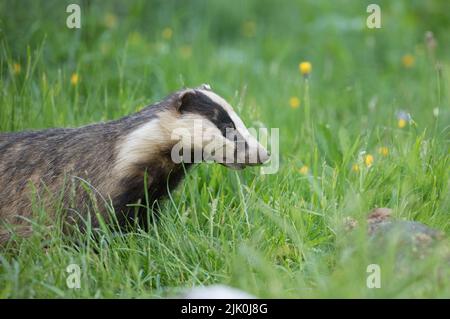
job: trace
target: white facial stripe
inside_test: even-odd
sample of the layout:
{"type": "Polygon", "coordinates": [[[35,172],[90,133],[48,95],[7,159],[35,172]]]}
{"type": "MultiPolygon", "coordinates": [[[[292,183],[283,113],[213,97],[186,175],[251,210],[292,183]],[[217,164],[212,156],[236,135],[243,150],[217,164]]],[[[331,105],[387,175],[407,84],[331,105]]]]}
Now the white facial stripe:
{"type": "Polygon", "coordinates": [[[202,149],[205,143],[209,142],[216,135],[221,135],[220,131],[212,122],[197,114],[185,114],[178,119],[173,122],[173,126],[171,128],[171,133],[175,132],[180,129],[185,131],[187,134],[187,140],[191,140],[194,142],[193,146],[197,149],[202,149]]]}
{"type": "MultiPolygon", "coordinates": [[[[190,142],[184,146],[192,145],[194,149],[201,150],[209,143],[213,141],[210,147],[217,150],[226,148],[225,152],[231,154],[226,158],[234,158],[233,153],[235,146],[233,142],[223,137],[216,125],[201,115],[192,113],[180,115],[180,113],[173,111],[166,111],[158,114],[158,117],[139,127],[126,136],[116,145],[118,153],[115,169],[115,173],[120,174],[128,174],[136,164],[141,163],[148,160],[157,154],[160,149],[167,147],[167,143],[177,143],[173,138],[173,134],[177,129],[181,129],[183,133],[178,135],[181,139],[183,134],[194,138],[192,143],[190,142]],[[197,120],[202,123],[200,132],[195,129],[197,120]]],[[[251,155],[259,154],[262,150],[262,159],[267,158],[267,154],[265,150],[250,133],[242,121],[229,104],[220,96],[210,91],[204,90],[198,90],[223,108],[228,114],[235,125],[238,132],[246,141],[248,146],[247,149],[251,155]]],[[[222,156],[217,155],[213,158],[218,162],[221,162],[222,156]]],[[[238,154],[239,158],[246,154],[238,154]]]]}
{"type": "Polygon", "coordinates": [[[232,120],[236,127],[236,128],[242,136],[246,137],[249,133],[246,127],[240,118],[235,112],[231,106],[221,97],[213,92],[205,90],[200,90],[201,92],[207,96],[213,101],[222,107],[228,114],[232,120]]]}
{"type": "Polygon", "coordinates": [[[249,152],[254,158],[258,155],[262,157],[262,161],[263,160],[267,159],[267,152],[263,146],[252,136],[243,122],[230,105],[221,97],[213,92],[205,90],[199,90],[213,101],[222,107],[228,114],[235,125],[237,130],[242,137],[246,140],[248,147],[249,152]]]}
{"type": "Polygon", "coordinates": [[[234,123],[238,132],[247,140],[249,144],[255,144],[253,143],[259,144],[258,143],[254,137],[250,134],[247,128],[243,122],[230,105],[221,97],[213,92],[204,90],[200,90],[202,93],[206,95],[212,100],[219,105],[223,107],[223,108],[228,114],[234,123]]]}
{"type": "Polygon", "coordinates": [[[138,163],[149,157],[149,150],[156,151],[164,137],[161,133],[159,124],[159,120],[155,118],[128,134],[116,147],[118,147],[118,152],[115,169],[117,173],[122,173],[126,172],[125,175],[132,168],[134,164],[138,163]]]}

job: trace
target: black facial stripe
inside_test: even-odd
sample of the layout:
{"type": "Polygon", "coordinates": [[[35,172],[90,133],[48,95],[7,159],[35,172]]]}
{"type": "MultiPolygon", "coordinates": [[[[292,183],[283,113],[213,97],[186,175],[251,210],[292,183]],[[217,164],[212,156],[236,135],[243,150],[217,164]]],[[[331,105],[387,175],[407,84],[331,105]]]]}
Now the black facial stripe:
{"type": "Polygon", "coordinates": [[[224,108],[215,102],[206,95],[201,93],[202,92],[195,91],[195,93],[186,94],[183,98],[182,105],[180,109],[181,113],[193,113],[198,114],[206,118],[216,125],[221,132],[223,136],[226,136],[226,129],[229,128],[237,129],[234,123],[224,108]]]}

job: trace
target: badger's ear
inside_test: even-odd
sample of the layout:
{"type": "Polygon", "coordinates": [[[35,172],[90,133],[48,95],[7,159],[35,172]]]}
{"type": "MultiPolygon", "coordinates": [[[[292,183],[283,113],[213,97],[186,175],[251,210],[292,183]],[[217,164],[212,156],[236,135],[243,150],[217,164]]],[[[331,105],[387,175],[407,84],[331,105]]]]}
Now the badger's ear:
{"type": "Polygon", "coordinates": [[[204,90],[210,91],[212,90],[210,85],[205,83],[203,84],[202,84],[197,88],[204,90]]]}
{"type": "Polygon", "coordinates": [[[174,100],[174,105],[176,110],[180,112],[182,111],[183,107],[184,106],[190,102],[195,98],[196,94],[195,90],[191,89],[186,89],[176,93],[174,100]]]}

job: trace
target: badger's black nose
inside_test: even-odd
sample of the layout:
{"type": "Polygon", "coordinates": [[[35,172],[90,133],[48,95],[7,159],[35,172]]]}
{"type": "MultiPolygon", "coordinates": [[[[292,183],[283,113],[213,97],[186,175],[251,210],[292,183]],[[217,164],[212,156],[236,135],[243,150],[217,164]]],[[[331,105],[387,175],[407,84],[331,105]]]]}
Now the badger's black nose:
{"type": "Polygon", "coordinates": [[[268,150],[262,149],[262,150],[260,149],[258,153],[258,162],[259,164],[263,164],[270,160],[270,152],[268,150]]]}
{"type": "Polygon", "coordinates": [[[258,166],[263,164],[270,160],[270,155],[268,151],[262,148],[258,148],[255,152],[253,156],[247,156],[246,159],[245,164],[248,166],[258,166]]]}

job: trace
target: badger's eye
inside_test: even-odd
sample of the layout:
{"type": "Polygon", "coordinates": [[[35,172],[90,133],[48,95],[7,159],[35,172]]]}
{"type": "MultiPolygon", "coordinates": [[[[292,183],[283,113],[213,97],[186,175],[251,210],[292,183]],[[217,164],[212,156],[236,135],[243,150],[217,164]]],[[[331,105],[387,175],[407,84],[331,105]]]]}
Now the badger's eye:
{"type": "Polygon", "coordinates": [[[223,123],[222,128],[221,126],[221,131],[224,137],[225,136],[226,136],[228,130],[230,132],[235,129],[235,127],[233,123],[231,122],[228,123],[223,123]]]}
{"type": "Polygon", "coordinates": [[[234,129],[235,127],[233,123],[231,122],[229,123],[225,123],[225,128],[234,129]]]}

